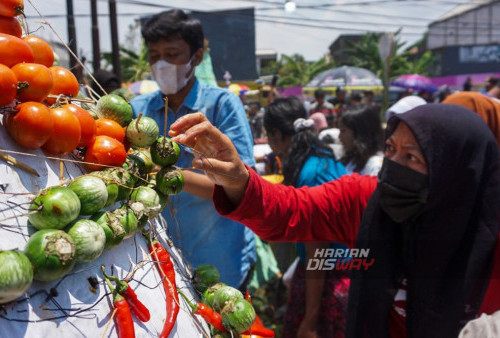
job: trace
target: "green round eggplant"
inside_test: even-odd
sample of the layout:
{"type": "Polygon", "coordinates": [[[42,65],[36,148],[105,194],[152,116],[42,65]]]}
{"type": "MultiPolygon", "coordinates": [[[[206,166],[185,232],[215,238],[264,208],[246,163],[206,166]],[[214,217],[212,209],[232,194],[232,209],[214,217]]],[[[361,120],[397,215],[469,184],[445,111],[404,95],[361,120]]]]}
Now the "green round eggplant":
{"type": "Polygon", "coordinates": [[[42,190],[34,199],[29,208],[30,212],[37,210],[39,210],[29,215],[29,221],[36,229],[62,229],[67,225],[77,218],[81,210],[81,204],[79,198],[72,190],[65,187],[61,187],[57,186],[42,190]]]}
{"type": "Polygon", "coordinates": [[[159,129],[158,125],[154,119],[147,117],[142,116],[139,118],[135,119],[130,122],[127,128],[126,133],[126,137],[129,142],[133,148],[146,148],[152,145],[158,137],[159,133],[159,129]]]}
{"type": "Polygon", "coordinates": [[[26,255],[19,251],[11,250],[0,252],[0,304],[7,303],[16,299],[24,294],[29,288],[33,280],[33,268],[30,261],[26,255]]]}
{"type": "Polygon", "coordinates": [[[121,224],[125,231],[125,238],[132,237],[139,228],[139,223],[137,218],[135,214],[131,208],[127,205],[123,205],[120,209],[115,210],[111,213],[119,220],[120,220],[121,224]]]}
{"type": "Polygon", "coordinates": [[[86,176],[81,176],[71,182],[68,186],[78,197],[80,200],[81,206],[80,215],[91,215],[103,208],[106,204],[108,200],[108,191],[106,185],[102,179],[92,175],[84,175],[86,176]]]}
{"type": "Polygon", "coordinates": [[[221,311],[228,302],[234,299],[243,299],[243,295],[238,289],[228,286],[222,286],[215,291],[213,299],[214,309],[218,310],[216,311],[221,311]]]}
{"type": "Polygon", "coordinates": [[[24,252],[29,259],[34,269],[34,279],[47,282],[61,278],[72,270],[75,263],[75,244],[71,236],[62,230],[50,229],[44,229],[36,232],[32,235],[26,244],[24,252]]]}
{"type": "Polygon", "coordinates": [[[109,168],[102,171],[103,175],[101,178],[107,182],[111,182],[117,184],[118,188],[118,193],[115,202],[121,201],[126,199],[129,197],[133,190],[136,180],[129,171],[123,168],[109,168]]]}
{"type": "Polygon", "coordinates": [[[194,272],[193,281],[196,289],[200,292],[205,292],[205,290],[219,282],[220,276],[219,272],[216,267],[210,264],[202,264],[197,266],[194,272]]]}
{"type": "Polygon", "coordinates": [[[133,111],[131,106],[126,100],[119,96],[114,94],[109,94],[101,97],[97,103],[96,109],[96,113],[99,118],[105,118],[113,120],[117,122],[122,126],[128,125],[132,119],[133,115],[133,111]]]}
{"type": "Polygon", "coordinates": [[[255,320],[256,315],[255,311],[253,307],[249,302],[244,299],[232,299],[225,305],[221,312],[224,327],[229,331],[236,333],[242,333],[250,329],[252,325],[255,320]]]}
{"type": "Polygon", "coordinates": [[[76,247],[75,254],[76,263],[85,263],[93,261],[101,255],[104,250],[106,242],[106,236],[104,231],[100,225],[91,220],[85,219],[81,219],[76,222],[67,229],[67,233],[70,235],[74,242],[76,247]]]}
{"type": "Polygon", "coordinates": [[[105,249],[109,249],[118,246],[122,241],[125,238],[126,232],[120,220],[110,210],[105,212],[100,212],[92,216],[91,219],[101,226],[105,233],[106,239],[105,249]]]}
{"type": "Polygon", "coordinates": [[[212,308],[214,308],[214,295],[216,291],[222,287],[226,286],[226,284],[220,282],[213,285],[206,289],[203,293],[202,299],[202,303],[206,304],[212,308]]]}
{"type": "Polygon", "coordinates": [[[159,194],[153,189],[143,186],[134,190],[130,197],[130,201],[141,202],[147,210],[145,212],[147,218],[152,218],[158,215],[161,211],[161,203],[159,194]]]}
{"type": "Polygon", "coordinates": [[[173,141],[167,137],[160,137],[152,144],[150,149],[151,155],[153,162],[163,167],[168,166],[175,164],[178,160],[180,156],[180,149],[177,143],[173,141]]]}
{"type": "Polygon", "coordinates": [[[156,179],[157,189],[162,193],[166,195],[173,195],[177,194],[182,191],[184,184],[184,177],[181,171],[173,167],[164,167],[156,174],[156,179]]]}

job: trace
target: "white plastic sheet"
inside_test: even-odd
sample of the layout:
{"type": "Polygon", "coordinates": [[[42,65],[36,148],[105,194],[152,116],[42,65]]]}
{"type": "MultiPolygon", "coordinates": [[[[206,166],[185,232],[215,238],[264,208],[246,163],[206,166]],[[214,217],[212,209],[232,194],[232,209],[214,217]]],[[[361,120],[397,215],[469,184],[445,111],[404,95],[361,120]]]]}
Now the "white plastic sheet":
{"type": "MultiPolygon", "coordinates": [[[[106,251],[96,260],[87,264],[76,265],[73,271],[62,279],[48,283],[34,282],[26,294],[28,298],[0,306],[0,337],[116,337],[117,333],[113,321],[106,330],[112,311],[112,301],[108,289],[104,285],[100,268],[103,263],[110,274],[113,265],[115,275],[123,278],[142,261],[147,260],[145,264],[136,271],[129,285],[136,291],[140,300],[151,310],[151,320],[146,324],[134,319],[136,337],[157,337],[162,330],[166,314],[165,295],[158,270],[147,257],[148,252],[146,239],[138,232],[134,237],[124,240],[118,247],[106,251]],[[88,277],[96,277],[100,284],[96,291],[92,292],[88,277]]],[[[37,169],[40,178],[0,161],[0,250],[23,249],[30,235],[36,230],[27,224],[26,210],[33,195],[20,195],[20,193],[35,192],[43,188],[59,184],[59,160],[44,160],[42,150],[28,150],[16,144],[9,136],[4,127],[0,125],[0,149],[34,154],[41,157],[33,157],[17,154],[8,154],[37,169]]],[[[170,337],[198,337],[209,336],[209,329],[202,319],[191,314],[187,305],[180,297],[181,309],[170,337]]],[[[169,250],[176,270],[176,283],[193,299],[194,292],[190,285],[190,274],[179,253],[168,245],[164,219],[156,217],[151,224],[158,230],[160,243],[169,250]]],[[[64,177],[68,179],[82,175],[83,171],[79,165],[65,162],[64,177]]]]}

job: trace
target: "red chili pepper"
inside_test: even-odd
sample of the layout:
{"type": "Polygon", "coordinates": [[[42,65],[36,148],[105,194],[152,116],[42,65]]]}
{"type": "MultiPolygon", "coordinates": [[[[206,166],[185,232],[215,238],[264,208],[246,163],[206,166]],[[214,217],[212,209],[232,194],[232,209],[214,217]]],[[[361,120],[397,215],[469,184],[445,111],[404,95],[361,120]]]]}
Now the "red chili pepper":
{"type": "Polygon", "coordinates": [[[125,298],[129,305],[131,311],[133,315],[143,322],[148,322],[150,319],[150,312],[142,302],[138,298],[136,294],[126,281],[121,280],[115,276],[111,276],[107,275],[103,265],[102,270],[104,275],[107,279],[115,281],[116,285],[116,290],[119,294],[125,298]]]}
{"type": "Polygon", "coordinates": [[[244,335],[254,335],[264,337],[275,337],[275,335],[274,331],[271,330],[264,327],[262,328],[261,328],[256,327],[255,329],[253,324],[252,327],[248,330],[242,333],[244,335]]]}
{"type": "Polygon", "coordinates": [[[163,284],[166,297],[166,310],[167,314],[163,329],[160,335],[160,338],[164,338],[168,337],[175,324],[179,310],[179,300],[175,280],[175,271],[168,252],[157,241],[153,241],[149,247],[149,249],[152,254],[153,259],[157,262],[157,266],[163,279],[163,284]]]}
{"type": "Polygon", "coordinates": [[[181,290],[177,290],[188,304],[191,308],[192,312],[201,316],[207,323],[211,325],[216,329],[222,332],[227,332],[227,329],[223,326],[222,321],[222,316],[218,313],[214,311],[209,307],[202,303],[197,303],[196,305],[189,301],[188,299],[181,290]]]}
{"type": "Polygon", "coordinates": [[[114,307],[116,311],[115,313],[114,320],[118,333],[118,338],[135,338],[135,333],[134,326],[129,306],[127,302],[124,297],[120,295],[117,291],[112,285],[109,279],[105,277],[105,280],[113,294],[113,301],[114,307]]]}
{"type": "MultiPolygon", "coordinates": [[[[275,337],[275,333],[271,330],[266,328],[263,323],[259,316],[256,313],[256,316],[254,322],[249,330],[246,331],[242,334],[249,335],[255,335],[265,337],[275,337]]],[[[251,297],[249,291],[247,290],[245,294],[245,300],[246,300],[252,304],[251,297]]]]}

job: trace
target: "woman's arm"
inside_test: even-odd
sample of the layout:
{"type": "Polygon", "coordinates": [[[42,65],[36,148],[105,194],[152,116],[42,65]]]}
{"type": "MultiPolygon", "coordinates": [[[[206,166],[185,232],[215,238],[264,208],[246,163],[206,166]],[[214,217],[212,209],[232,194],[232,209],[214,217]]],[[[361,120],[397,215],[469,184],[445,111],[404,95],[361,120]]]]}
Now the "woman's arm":
{"type": "Polygon", "coordinates": [[[249,170],[249,176],[248,185],[239,204],[235,207],[230,198],[226,196],[225,189],[216,185],[214,193],[214,200],[215,206],[219,213],[223,215],[246,225],[263,239],[270,241],[332,241],[341,242],[351,247],[354,245],[361,217],[368,201],[376,186],[376,177],[362,176],[355,174],[311,188],[307,187],[297,188],[268,182],[259,177],[253,170],[249,170]]]}
{"type": "Polygon", "coordinates": [[[256,173],[241,162],[235,149],[230,140],[207,121],[203,114],[190,114],[180,118],[171,127],[170,135],[174,137],[174,141],[190,146],[197,150],[193,166],[204,170],[206,174],[216,185],[214,192],[214,200],[217,210],[223,215],[244,224],[265,240],[286,241],[338,241],[353,247],[362,213],[376,185],[376,178],[356,175],[346,176],[334,181],[316,187],[296,189],[292,187],[272,184],[260,178],[256,173]]]}

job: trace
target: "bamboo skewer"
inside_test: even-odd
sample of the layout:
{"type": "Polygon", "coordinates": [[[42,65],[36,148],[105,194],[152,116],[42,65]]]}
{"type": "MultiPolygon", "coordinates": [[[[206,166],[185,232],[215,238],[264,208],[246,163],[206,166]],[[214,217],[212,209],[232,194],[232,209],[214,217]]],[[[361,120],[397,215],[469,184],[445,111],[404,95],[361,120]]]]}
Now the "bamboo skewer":
{"type": "Polygon", "coordinates": [[[0,152],[0,158],[6,162],[15,166],[21,169],[38,177],[40,177],[40,176],[36,170],[30,166],[18,160],[12,156],[6,154],[2,152],[0,152]]]}

